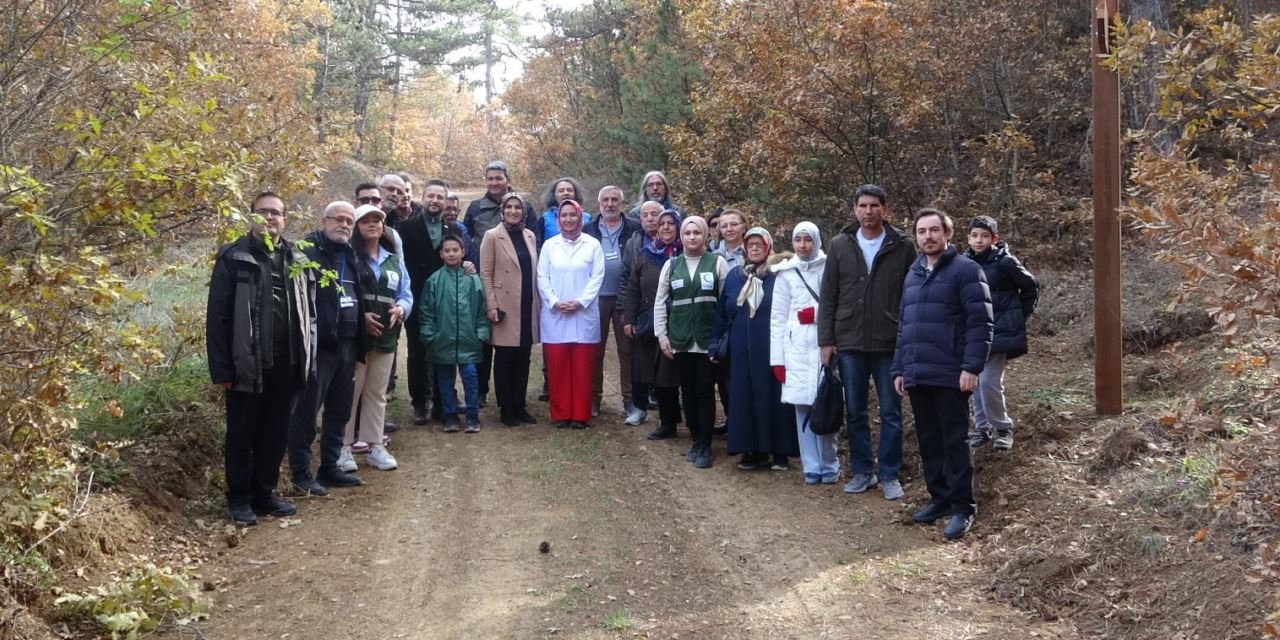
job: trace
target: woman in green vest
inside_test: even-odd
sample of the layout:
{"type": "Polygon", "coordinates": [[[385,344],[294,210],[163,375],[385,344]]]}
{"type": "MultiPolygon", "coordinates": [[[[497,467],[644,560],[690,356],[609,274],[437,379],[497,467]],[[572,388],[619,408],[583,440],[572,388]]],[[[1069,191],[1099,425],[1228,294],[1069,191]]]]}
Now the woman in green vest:
{"type": "Polygon", "coordinates": [[[709,231],[706,221],[698,216],[689,216],[681,222],[680,233],[684,253],[667,261],[660,275],[654,306],[654,332],[663,355],[675,361],[680,380],[680,388],[686,423],[694,441],[687,458],[697,468],[709,468],[712,464],[711,440],[715,417],[714,394],[715,375],[708,355],[711,331],[716,313],[718,296],[729,267],[723,258],[707,250],[709,231]],[[666,306],[669,298],[671,307],[669,313],[666,306]]]}
{"type": "Polygon", "coordinates": [[[396,346],[404,320],[413,308],[413,295],[408,273],[384,227],[385,213],[375,204],[365,204],[355,211],[357,237],[351,241],[366,268],[361,269],[362,275],[376,282],[376,286],[364,288],[362,308],[370,311],[376,331],[370,333],[362,346],[363,361],[356,364],[353,410],[346,426],[343,446],[338,463],[341,471],[352,472],[358,468],[352,452],[367,452],[366,464],[381,470],[397,469],[397,462],[384,445],[383,430],[386,406],[386,388],[393,368],[396,346]]]}

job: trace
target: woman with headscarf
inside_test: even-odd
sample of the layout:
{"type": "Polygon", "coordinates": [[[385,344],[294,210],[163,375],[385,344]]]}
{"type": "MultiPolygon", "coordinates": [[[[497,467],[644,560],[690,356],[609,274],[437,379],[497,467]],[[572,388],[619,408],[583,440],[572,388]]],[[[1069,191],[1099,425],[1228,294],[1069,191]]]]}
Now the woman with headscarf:
{"type": "MultiPolygon", "coordinates": [[[[549,184],[543,195],[544,205],[548,208],[541,215],[533,229],[538,239],[539,248],[547,241],[560,233],[558,220],[560,203],[571,200],[578,203],[582,203],[583,191],[580,181],[571,177],[562,177],[549,184]]],[[[583,211],[583,226],[592,219],[590,214],[583,211]]]]}
{"type": "Polygon", "coordinates": [[[654,303],[663,266],[674,256],[679,256],[682,249],[679,236],[681,216],[673,210],[665,210],[659,216],[657,236],[646,241],[629,273],[627,306],[624,310],[624,321],[634,338],[632,350],[632,383],[644,385],[646,391],[638,397],[648,396],[647,388],[653,388],[658,403],[659,427],[646,436],[652,441],[676,437],[676,426],[680,421],[680,409],[678,397],[679,377],[673,360],[662,355],[654,330],[654,303]]]}
{"type": "Polygon", "coordinates": [[[595,351],[600,339],[600,318],[595,304],[605,276],[605,260],[600,242],[583,232],[583,208],[575,200],[565,200],[558,207],[559,235],[546,240],[539,255],[537,271],[538,289],[542,299],[540,328],[547,373],[551,418],[557,428],[585,429],[591,417],[592,376],[595,364],[595,351]]]}
{"type": "Polygon", "coordinates": [[[792,233],[793,257],[776,264],[771,268],[775,275],[770,326],[771,347],[769,359],[774,377],[781,385],[781,402],[794,406],[797,434],[805,484],[834,484],[838,478],[839,466],[834,435],[816,436],[808,427],[808,415],[815,398],[821,373],[821,358],[817,335],[816,316],[819,304],[819,292],[825,268],[826,257],[818,228],[811,222],[805,221],[796,225],[792,233]]]}
{"type": "Polygon", "coordinates": [[[714,400],[714,374],[707,354],[711,345],[711,331],[715,320],[717,300],[729,268],[720,256],[708,251],[709,229],[704,219],[697,216],[689,216],[682,221],[680,236],[684,254],[667,260],[661,271],[654,303],[654,330],[663,356],[674,361],[680,380],[681,400],[693,444],[686,458],[697,468],[709,468],[712,464],[711,438],[715,415],[714,400]],[[670,298],[671,309],[666,307],[670,298]]]}
{"type": "Polygon", "coordinates": [[[770,233],[762,227],[753,227],[745,235],[745,263],[729,273],[722,291],[712,336],[719,352],[726,353],[730,372],[730,397],[735,399],[735,410],[729,414],[727,453],[742,454],[738,467],[745,470],[771,467],[775,470],[789,469],[788,458],[799,455],[793,412],[783,410],[781,402],[781,386],[774,376],[770,362],[770,321],[774,287],[777,279],[770,270],[771,265],[791,256],[787,254],[772,256],[773,242],[770,233]],[[727,341],[727,351],[720,346],[721,341],[727,341]]]}
{"type": "Polygon", "coordinates": [[[537,424],[536,420],[527,410],[526,399],[528,386],[531,346],[539,341],[538,318],[541,306],[535,282],[538,254],[535,234],[525,227],[526,205],[524,198],[516,193],[507,193],[500,202],[501,224],[484,234],[480,251],[480,272],[486,297],[488,319],[491,325],[490,341],[494,348],[494,382],[502,425],[537,424]]]}

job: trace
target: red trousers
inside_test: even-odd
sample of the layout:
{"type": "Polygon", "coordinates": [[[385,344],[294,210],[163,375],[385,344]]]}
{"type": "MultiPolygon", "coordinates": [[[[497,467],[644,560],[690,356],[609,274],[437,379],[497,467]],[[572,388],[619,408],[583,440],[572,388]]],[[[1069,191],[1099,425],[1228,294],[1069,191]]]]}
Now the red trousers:
{"type": "Polygon", "coordinates": [[[591,408],[593,373],[596,365],[595,356],[598,345],[585,343],[543,344],[543,352],[547,370],[547,380],[551,420],[555,422],[562,421],[573,421],[586,423],[591,420],[591,408]]]}

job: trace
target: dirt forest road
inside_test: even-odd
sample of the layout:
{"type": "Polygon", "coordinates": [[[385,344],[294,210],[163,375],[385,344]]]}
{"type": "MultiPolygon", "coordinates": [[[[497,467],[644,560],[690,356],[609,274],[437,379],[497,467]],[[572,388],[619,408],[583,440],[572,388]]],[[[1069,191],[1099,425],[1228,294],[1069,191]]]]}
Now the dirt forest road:
{"type": "Polygon", "coordinates": [[[171,637],[233,640],[251,638],[451,639],[528,638],[917,638],[1062,639],[1074,637],[1068,629],[993,603],[983,596],[981,568],[969,562],[968,544],[943,544],[939,529],[905,524],[910,509],[923,503],[922,482],[909,483],[906,500],[890,504],[875,491],[857,497],[841,493],[840,485],[804,487],[797,465],[787,472],[737,470],[718,438],[716,466],[698,471],[683,459],[689,443],[683,428],[679,439],[651,443],[643,437],[653,422],[635,428],[621,424],[619,397],[606,397],[605,411],[587,431],[554,430],[546,421],[546,403],[530,403],[542,424],[514,429],[499,425],[492,405],[481,414],[485,427],[480,434],[444,434],[437,425],[411,427],[403,394],[391,407],[403,426],[391,443],[401,468],[387,473],[361,466],[365,486],[299,501],[299,515],[287,521],[266,519],[231,547],[219,539],[220,550],[198,572],[212,586],[213,616],[193,627],[170,632],[171,637]]]}

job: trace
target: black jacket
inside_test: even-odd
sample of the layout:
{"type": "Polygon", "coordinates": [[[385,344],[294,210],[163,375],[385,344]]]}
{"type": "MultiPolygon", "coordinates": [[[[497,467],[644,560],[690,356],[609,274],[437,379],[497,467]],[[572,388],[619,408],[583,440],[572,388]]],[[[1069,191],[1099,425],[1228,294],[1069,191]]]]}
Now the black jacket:
{"type": "MultiPolygon", "coordinates": [[[[212,383],[232,382],[232,390],[253,393],[262,393],[264,362],[273,349],[263,325],[263,316],[272,312],[263,303],[270,304],[271,261],[259,236],[247,235],[237,241],[223,246],[217,253],[208,292],[206,315],[206,344],[208,365],[212,383]]],[[[295,355],[293,377],[295,388],[302,388],[313,370],[316,336],[314,297],[315,281],[313,271],[301,270],[291,279],[293,311],[289,316],[296,324],[290,328],[291,348],[295,355]]],[[[282,239],[286,270],[305,260],[305,256],[291,243],[282,239]]]]}
{"type": "Polygon", "coordinates": [[[959,378],[962,371],[980,375],[988,358],[992,335],[991,299],[983,271],[975,262],[962,255],[953,247],[948,247],[931,271],[925,268],[927,256],[919,256],[904,282],[900,321],[891,375],[903,376],[906,388],[922,385],[959,389],[959,378]]]}
{"type": "MultiPolygon", "coordinates": [[[[364,301],[363,294],[376,288],[372,270],[350,244],[337,244],[328,240],[322,231],[315,231],[305,238],[310,244],[303,251],[310,259],[318,264],[320,269],[332,271],[342,276],[339,257],[345,254],[347,274],[354,285],[354,299],[356,311],[354,335],[347,335],[344,339],[353,339],[363,345],[367,339],[364,312],[375,311],[364,301]]],[[[344,338],[341,334],[339,304],[343,294],[341,285],[337,281],[316,288],[315,305],[317,347],[321,349],[334,347],[344,338]]],[[[363,362],[363,349],[358,351],[363,362]]]]}
{"type": "Polygon", "coordinates": [[[1038,284],[1034,276],[1009,252],[1006,243],[1000,242],[980,253],[969,251],[965,253],[982,267],[990,290],[994,316],[994,332],[990,354],[1005,354],[1012,359],[1026,354],[1029,350],[1025,324],[1034,311],[1038,300],[1038,284]]]}
{"type": "MultiPolygon", "coordinates": [[[[431,241],[425,216],[412,219],[398,228],[403,248],[405,265],[409,274],[415,300],[419,300],[427,279],[444,264],[437,250],[431,241]]],[[[466,227],[462,223],[454,222],[451,227],[455,234],[462,237],[466,259],[478,268],[480,263],[478,251],[475,244],[467,233],[466,227]]],[[[411,315],[416,326],[419,304],[415,303],[415,308],[411,315]]]]}
{"type": "Polygon", "coordinates": [[[388,203],[382,208],[386,216],[385,224],[393,228],[397,228],[405,221],[425,214],[425,209],[423,205],[419,203],[411,201],[410,212],[408,216],[403,218],[400,215],[399,211],[388,203]]]}
{"type": "Polygon", "coordinates": [[[854,224],[847,227],[832,240],[827,251],[827,261],[819,296],[824,302],[818,307],[818,337],[820,346],[835,345],[839,351],[886,354],[894,352],[897,336],[903,281],[917,254],[909,238],[887,223],[884,227],[886,235],[869,272],[856,236],[860,226],[854,224]]]}

